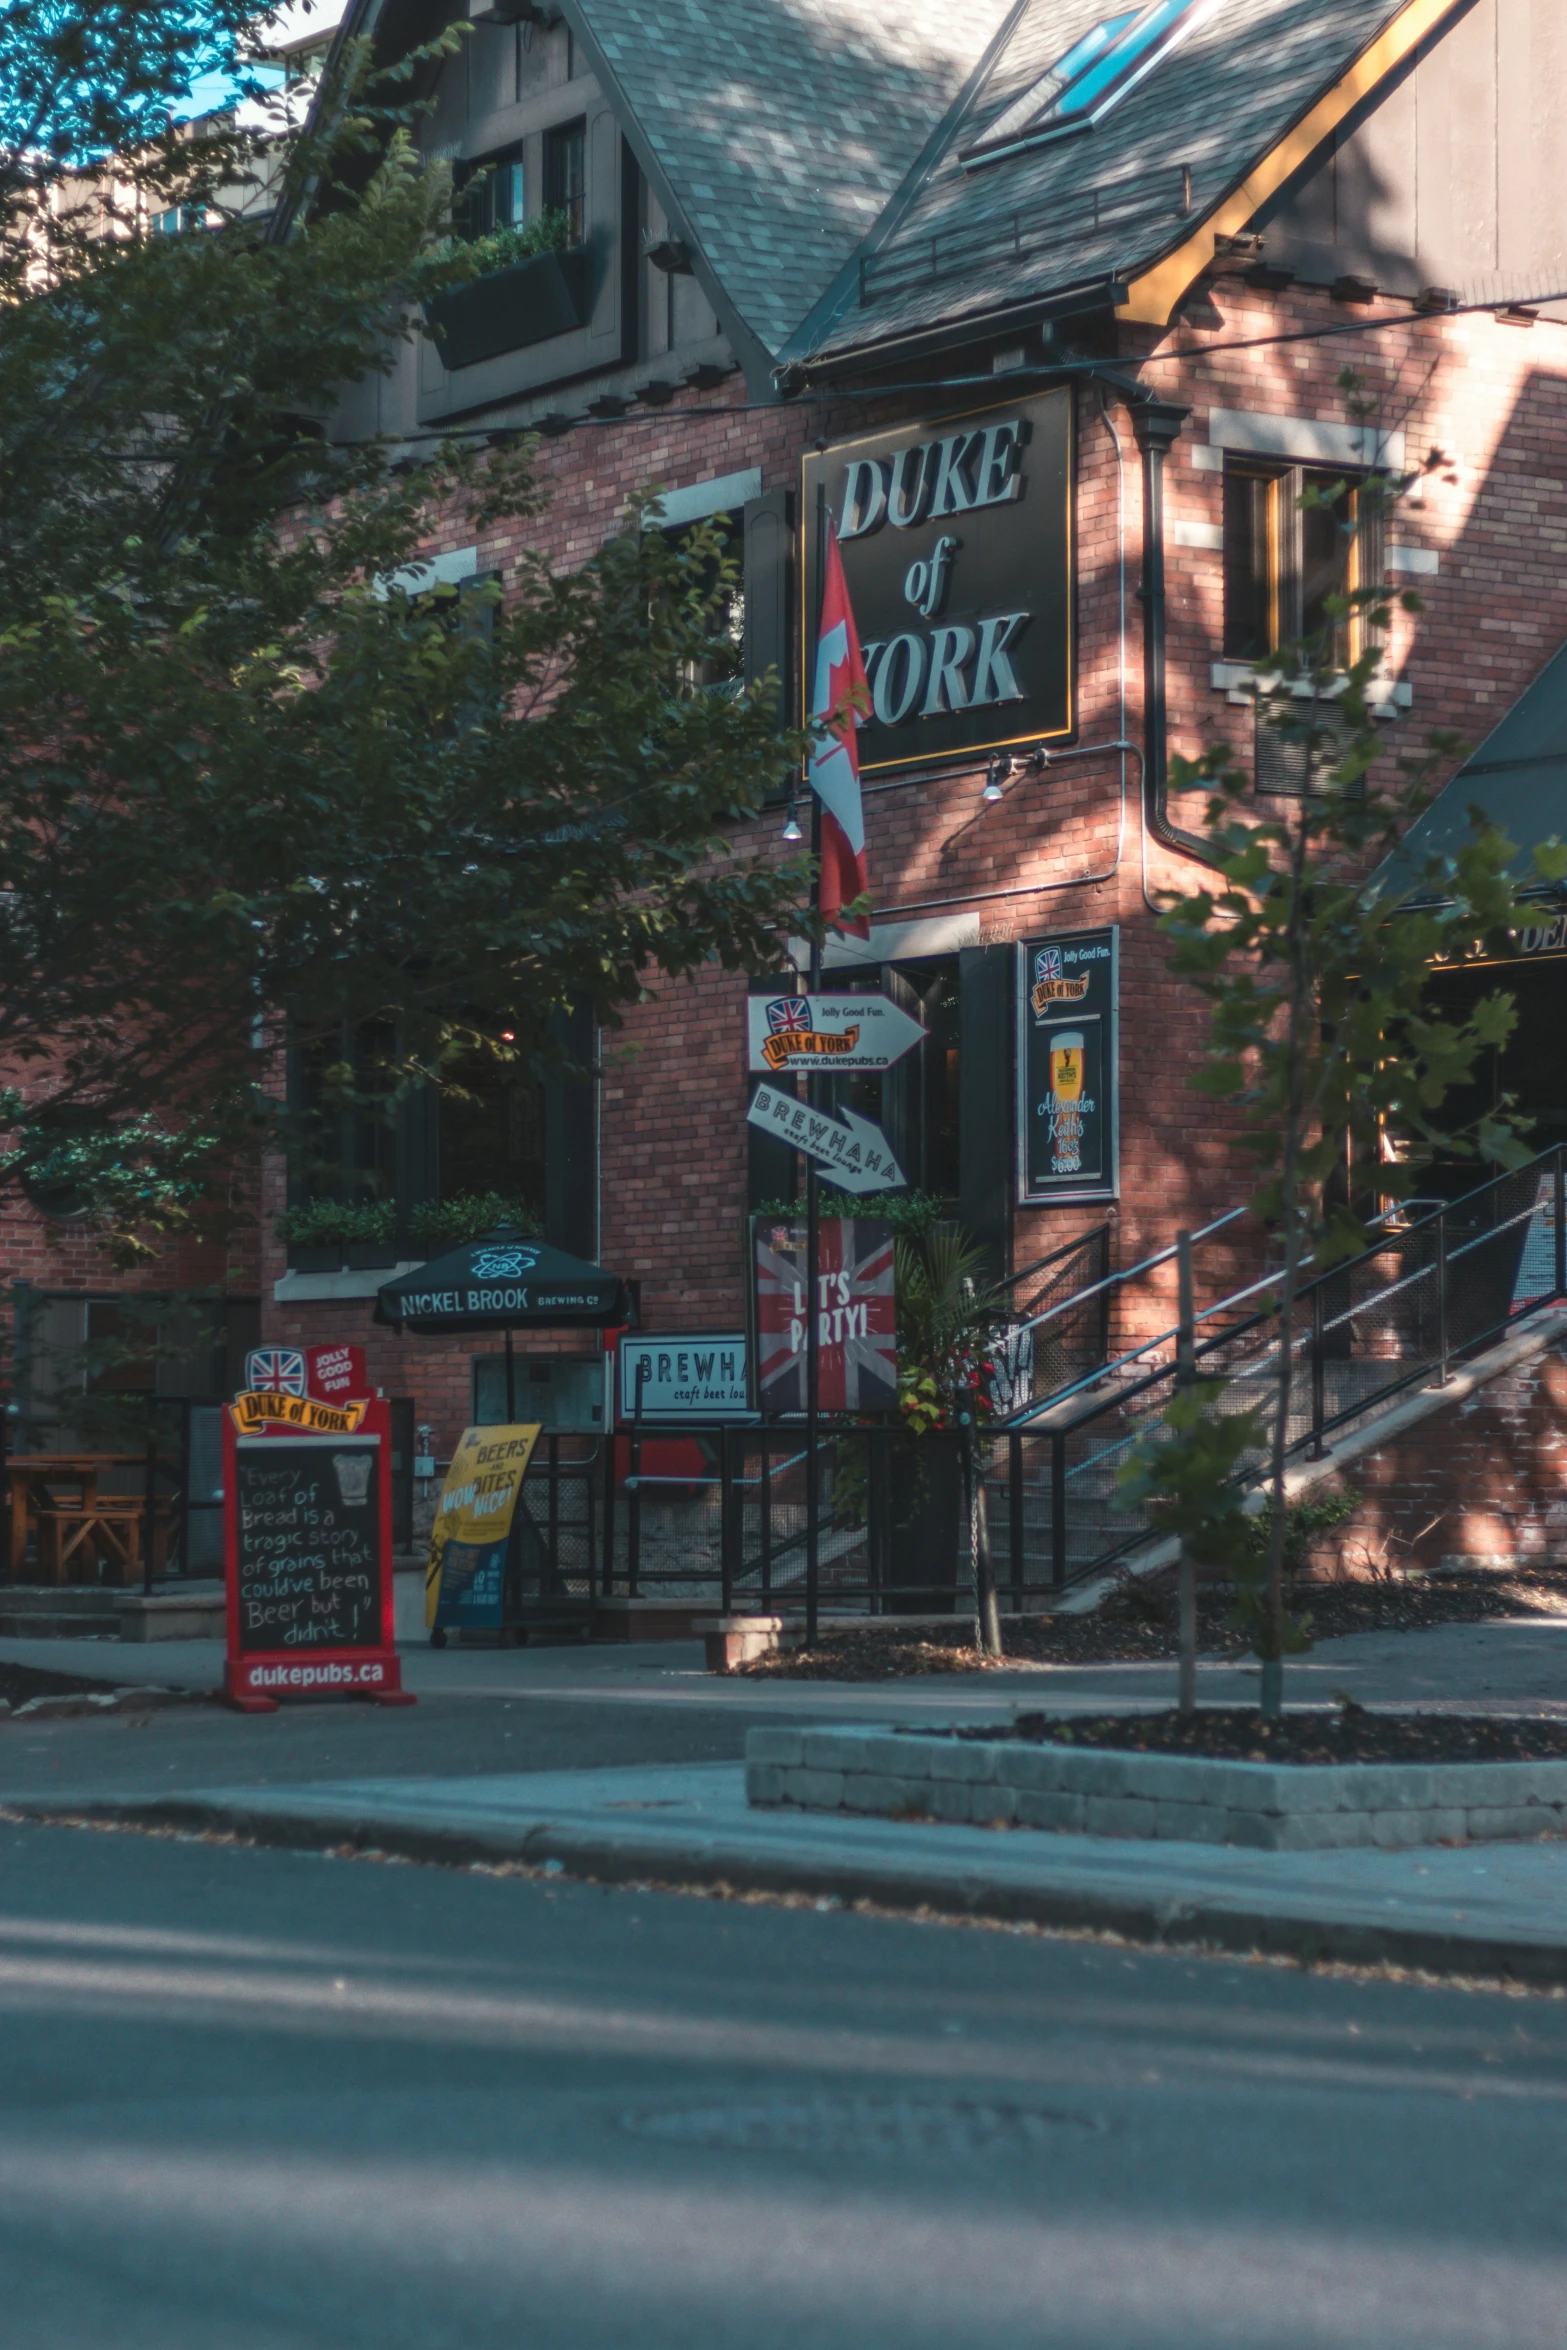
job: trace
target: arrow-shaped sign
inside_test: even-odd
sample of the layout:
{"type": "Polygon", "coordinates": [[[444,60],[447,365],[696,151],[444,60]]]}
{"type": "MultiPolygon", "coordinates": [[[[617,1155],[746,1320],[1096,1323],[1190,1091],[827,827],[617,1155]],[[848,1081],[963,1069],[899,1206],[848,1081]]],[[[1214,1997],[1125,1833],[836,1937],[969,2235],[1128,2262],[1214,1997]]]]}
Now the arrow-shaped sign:
{"type": "Polygon", "coordinates": [[[925,1031],[920,1024],[881,993],[842,993],[750,998],[748,1005],[749,1067],[752,1072],[780,1076],[797,1069],[850,1073],[887,1070],[923,1039],[925,1031]]]}
{"type": "Polygon", "coordinates": [[[847,1108],[838,1119],[764,1085],[758,1087],[748,1110],[748,1121],[820,1161],[838,1188],[856,1194],[903,1187],[907,1181],[878,1126],[847,1108]]]}

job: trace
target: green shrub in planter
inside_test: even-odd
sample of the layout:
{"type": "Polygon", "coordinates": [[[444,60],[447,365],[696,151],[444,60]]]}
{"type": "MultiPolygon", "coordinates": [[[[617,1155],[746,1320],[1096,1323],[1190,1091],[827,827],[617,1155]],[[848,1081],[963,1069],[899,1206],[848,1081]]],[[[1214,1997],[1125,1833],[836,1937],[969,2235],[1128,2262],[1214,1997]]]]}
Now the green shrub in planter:
{"type": "Polygon", "coordinates": [[[470,1243],[500,1225],[510,1225],[531,1236],[542,1236],[542,1225],[535,1211],[522,1199],[493,1192],[461,1195],[445,1201],[420,1203],[409,1211],[408,1230],[413,1253],[429,1258],[470,1243]]]}
{"type": "Polygon", "coordinates": [[[328,1199],[313,1199],[288,1209],[275,1223],[276,1237],[293,1248],[346,1248],[352,1244],[388,1244],[395,1238],[396,1218],[395,1203],[388,1199],[348,1201],[328,1199]]]}

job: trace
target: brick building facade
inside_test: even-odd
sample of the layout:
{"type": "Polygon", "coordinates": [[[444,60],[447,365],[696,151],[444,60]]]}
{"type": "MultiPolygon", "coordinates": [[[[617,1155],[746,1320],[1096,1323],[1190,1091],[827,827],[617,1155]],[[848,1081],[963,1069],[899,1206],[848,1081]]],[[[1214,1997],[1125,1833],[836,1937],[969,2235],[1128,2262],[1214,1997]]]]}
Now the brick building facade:
{"type": "MultiPolygon", "coordinates": [[[[1122,1266],[1236,1204],[1243,1186],[1222,1118],[1189,1089],[1204,1013],[1156,935],[1157,895],[1199,875],[1148,697],[1149,571],[1163,579],[1168,749],[1194,757],[1223,740],[1248,769],[1256,757],[1247,614],[1280,631],[1313,590],[1294,515],[1300,481],[1390,484],[1386,518],[1340,535],[1391,589],[1418,588],[1427,611],[1395,616],[1383,653],[1385,759],[1418,755],[1438,728],[1480,744],[1567,643],[1567,314],[1558,232],[1501,157],[1526,137],[1537,181],[1559,135],[1521,96],[1531,74],[1567,94],[1567,57],[1550,11],[1379,0],[1236,0],[1143,12],[1153,29],[1117,104],[1076,125],[1048,73],[1097,23],[1092,4],[915,10],[920,26],[862,0],[847,50],[843,8],[685,10],[675,21],[625,0],[516,11],[473,4],[473,36],[431,96],[427,141],[529,212],[564,191],[595,274],[580,278],[574,324],[449,367],[439,344],[405,352],[392,378],[347,397],[339,429],[541,428],[539,544],[570,567],[618,527],[630,494],[659,485],[669,526],[729,511],[744,550],[750,663],[781,668],[792,711],[811,657],[807,460],[820,462],[841,525],[849,444],[906,426],[946,436],[1058,395],[1071,405],[1069,720],[996,761],[1002,712],[967,710],[969,741],[923,757],[912,717],[896,764],[868,765],[864,806],[874,909],[869,971],[922,996],[945,1072],[883,1106],[967,1223],[1010,1270],[1107,1221],[1122,1266]],[[1108,930],[1117,938],[1119,1153],[1113,1180],[1042,1203],[1018,1196],[1020,945],[1108,930]],[[814,96],[834,69],[857,76],[864,138],[832,134],[814,96]],[[1149,405],[1165,412],[1162,549],[1148,532],[1149,405]]],[[[597,1080],[555,1109],[550,1237],[636,1281],[649,1330],[736,1328],[744,1321],[746,1215],[778,1180],[746,1128],[745,978],[716,971],[655,991],[595,1044],[597,1080]]],[[[266,1342],[366,1342],[374,1383],[415,1399],[442,1456],[475,1407],[474,1349],[374,1329],[375,1272],[291,1270],[273,1226],[287,1199],[287,1169],[265,1168],[253,1252],[199,1270],[257,1306],[266,1342]]],[[[111,1297],[120,1284],[86,1246],[18,1211],[5,1232],[12,1281],[111,1297]]],[[[442,577],[500,575],[517,560],[516,528],[467,545],[455,525],[426,550],[442,577]]],[[[973,495],[957,530],[967,591],[984,603],[985,523],[973,495]]],[[[423,27],[423,11],[382,7],[349,18],[390,50],[423,27]]],[[[1528,977],[1547,1013],[1562,969],[1541,930],[1528,977]]],[[[195,1259],[138,1275],[146,1291],[188,1284],[195,1259]]],[[[1547,1089],[1533,1105],[1550,1141],[1567,1110],[1547,1089]]],[[[584,1342],[541,1335],[530,1354],[580,1356],[584,1342]]],[[[1504,1079],[1527,1088],[1528,1023],[1504,1079]]],[[[754,833],[784,855],[779,808],[754,833]]]]}

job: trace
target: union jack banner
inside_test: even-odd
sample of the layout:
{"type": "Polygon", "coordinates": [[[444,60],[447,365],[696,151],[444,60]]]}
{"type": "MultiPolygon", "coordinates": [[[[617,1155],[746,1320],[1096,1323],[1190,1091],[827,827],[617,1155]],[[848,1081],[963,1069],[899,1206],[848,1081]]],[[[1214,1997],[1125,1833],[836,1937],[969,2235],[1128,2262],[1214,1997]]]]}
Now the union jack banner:
{"type": "Polygon", "coordinates": [[[812,1025],[809,998],[789,998],[770,1001],[766,1008],[769,1029],[774,1033],[807,1031],[812,1025]]]}
{"type": "MultiPolygon", "coordinates": [[[[896,1408],[896,1318],[893,1230],[883,1218],[823,1218],[818,1225],[818,1347],[819,1406],[825,1412],[887,1413],[896,1408]]],[[[807,1408],[807,1226],[803,1220],[780,1222],[759,1218],[753,1230],[758,1399],[763,1410],[796,1413],[807,1408]]]]}
{"type": "Polygon", "coordinates": [[[306,1360],[303,1351],[295,1349],[267,1348],[251,1351],[247,1357],[246,1384],[250,1392],[272,1392],[303,1397],[307,1390],[306,1360]]]}

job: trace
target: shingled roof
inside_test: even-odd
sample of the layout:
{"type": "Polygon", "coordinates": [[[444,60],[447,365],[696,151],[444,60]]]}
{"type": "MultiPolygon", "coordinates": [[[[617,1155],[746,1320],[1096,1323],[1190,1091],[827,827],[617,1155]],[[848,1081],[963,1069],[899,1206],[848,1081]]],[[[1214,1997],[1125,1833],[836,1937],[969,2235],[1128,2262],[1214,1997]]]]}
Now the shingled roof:
{"type": "Polygon", "coordinates": [[[1015,6],[1015,0],[584,0],[575,9],[674,194],[685,225],[741,317],[767,350],[776,354],[876,226],[947,120],[1015,6]]]}
{"type": "Polygon", "coordinates": [[[817,358],[1127,275],[1157,260],[1236,187],[1406,5],[1406,0],[1222,0],[1215,11],[1095,128],[967,171],[958,153],[1110,9],[1110,0],[567,0],[603,60],[719,285],[760,344],[777,358],[817,358]]]}

